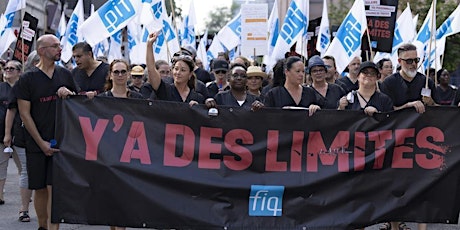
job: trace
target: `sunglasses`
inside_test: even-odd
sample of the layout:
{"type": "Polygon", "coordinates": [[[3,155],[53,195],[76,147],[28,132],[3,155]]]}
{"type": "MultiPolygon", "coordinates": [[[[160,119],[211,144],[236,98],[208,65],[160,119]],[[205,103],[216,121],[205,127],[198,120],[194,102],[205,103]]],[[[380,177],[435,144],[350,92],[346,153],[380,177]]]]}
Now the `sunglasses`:
{"type": "Polygon", "coordinates": [[[123,75],[126,75],[127,74],[127,70],[120,70],[122,71],[118,70],[116,70],[112,72],[114,75],[121,75],[119,74],[123,75]]]}
{"type": "Polygon", "coordinates": [[[413,64],[415,62],[416,63],[420,62],[420,58],[416,57],[418,58],[408,59],[399,58],[404,61],[408,64],[413,64]]]}
{"type": "Polygon", "coordinates": [[[217,74],[225,74],[228,72],[224,70],[218,70],[214,72],[217,74]]]}
{"type": "Polygon", "coordinates": [[[193,58],[191,56],[187,55],[179,55],[177,56],[173,56],[172,60],[171,58],[171,63],[176,63],[178,61],[184,60],[188,61],[193,62],[193,58]]]}
{"type": "Polygon", "coordinates": [[[374,71],[364,71],[360,72],[367,76],[373,77],[377,77],[378,75],[378,73],[374,71]]]}
{"type": "Polygon", "coordinates": [[[132,75],[132,78],[139,79],[143,78],[143,75],[132,75]]]}

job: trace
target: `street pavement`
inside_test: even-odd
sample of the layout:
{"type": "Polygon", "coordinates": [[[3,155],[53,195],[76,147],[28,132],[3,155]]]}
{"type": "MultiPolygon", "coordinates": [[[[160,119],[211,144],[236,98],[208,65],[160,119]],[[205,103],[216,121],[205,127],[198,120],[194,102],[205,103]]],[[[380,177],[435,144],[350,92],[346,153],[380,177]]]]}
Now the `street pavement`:
{"type": "MultiPolygon", "coordinates": [[[[18,213],[20,205],[20,199],[18,183],[19,178],[17,169],[12,159],[10,159],[9,163],[7,180],[6,180],[4,197],[5,201],[5,205],[0,205],[0,230],[34,230],[38,229],[38,225],[35,211],[33,207],[33,201],[30,204],[29,214],[32,222],[24,223],[18,221],[18,213]]],[[[94,226],[80,225],[60,224],[60,230],[108,230],[109,226],[94,226]]],[[[429,224],[427,229],[440,230],[460,230],[460,225],[456,224],[429,224]]],[[[374,226],[367,227],[366,230],[378,230],[378,225],[372,225],[374,226]]],[[[406,223],[412,229],[417,229],[417,225],[414,223],[406,223]]],[[[135,228],[127,228],[131,230],[135,228]]]]}

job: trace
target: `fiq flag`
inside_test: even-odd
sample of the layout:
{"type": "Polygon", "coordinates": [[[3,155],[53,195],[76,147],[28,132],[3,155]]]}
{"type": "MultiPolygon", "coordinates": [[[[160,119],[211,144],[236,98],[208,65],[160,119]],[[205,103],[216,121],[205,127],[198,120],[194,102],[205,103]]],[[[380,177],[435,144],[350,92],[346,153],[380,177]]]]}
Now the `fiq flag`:
{"type": "Polygon", "coordinates": [[[88,43],[93,46],[95,45],[104,39],[112,35],[127,25],[129,21],[133,19],[136,14],[141,10],[141,0],[110,0],[102,6],[82,24],[81,29],[82,34],[85,34],[85,38],[88,43]]]}
{"type": "Polygon", "coordinates": [[[367,27],[367,23],[364,4],[363,0],[356,0],[353,5],[351,9],[344,19],[337,32],[335,37],[327,50],[325,55],[328,55],[336,57],[337,72],[341,73],[345,70],[346,66],[350,63],[353,58],[360,55],[361,51],[361,38],[365,31],[367,27]]]}

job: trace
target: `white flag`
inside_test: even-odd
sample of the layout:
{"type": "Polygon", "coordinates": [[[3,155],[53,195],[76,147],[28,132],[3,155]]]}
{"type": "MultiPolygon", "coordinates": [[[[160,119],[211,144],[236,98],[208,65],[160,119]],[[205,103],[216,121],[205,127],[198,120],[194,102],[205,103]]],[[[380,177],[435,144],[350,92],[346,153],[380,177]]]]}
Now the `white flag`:
{"type": "Polygon", "coordinates": [[[225,49],[221,42],[220,43],[219,36],[217,35],[215,35],[213,40],[207,51],[207,59],[209,64],[213,59],[217,58],[219,53],[221,52],[225,52],[225,49]]]}
{"type": "Polygon", "coordinates": [[[306,30],[308,26],[308,7],[304,6],[309,2],[302,0],[292,0],[289,7],[288,6],[287,12],[274,48],[271,57],[270,64],[274,63],[278,60],[284,58],[285,53],[289,51],[292,45],[300,38],[306,34],[306,30]]]}
{"type": "Polygon", "coordinates": [[[327,48],[330,44],[331,42],[330,27],[329,23],[327,5],[327,1],[325,0],[323,2],[323,8],[322,17],[319,30],[318,32],[318,36],[316,46],[316,50],[321,53],[321,57],[323,57],[327,48]]]}
{"type": "Polygon", "coordinates": [[[337,31],[336,36],[332,41],[330,45],[327,50],[325,55],[330,55],[336,58],[336,63],[338,73],[342,73],[353,58],[360,55],[361,51],[361,38],[367,28],[367,23],[364,4],[363,0],[356,0],[337,31]]]}
{"type": "Polygon", "coordinates": [[[207,29],[204,33],[202,38],[199,43],[197,50],[197,59],[198,57],[202,61],[204,69],[209,70],[209,63],[207,57],[206,47],[207,41],[208,31],[207,29]]]}
{"type": "Polygon", "coordinates": [[[73,46],[79,42],[83,42],[82,32],[79,30],[84,20],[84,11],[83,0],[79,0],[68,22],[65,34],[62,38],[61,43],[63,46],[61,53],[61,61],[68,62],[72,56],[72,50],[73,46]]]}
{"type": "MultiPolygon", "coordinates": [[[[436,10],[434,6],[434,4],[437,2],[433,1],[425,19],[417,34],[415,39],[413,43],[417,48],[417,52],[420,59],[423,60],[423,64],[419,67],[421,72],[425,72],[426,68],[430,65],[428,60],[431,52],[429,51],[430,41],[430,37],[434,37],[435,32],[432,24],[433,22],[433,13],[436,14],[436,10]]],[[[434,53],[434,46],[430,48],[432,48],[432,53],[434,53]]]]}
{"type": "Polygon", "coordinates": [[[0,56],[4,54],[8,49],[11,44],[17,39],[12,28],[14,18],[17,11],[25,8],[26,6],[26,1],[24,0],[9,0],[5,11],[1,16],[0,21],[0,56]]]}
{"type": "Polygon", "coordinates": [[[278,0],[275,0],[267,25],[268,25],[268,57],[270,57],[276,44],[276,41],[278,37],[279,33],[280,19],[279,20],[278,0]]]}
{"type": "Polygon", "coordinates": [[[437,69],[438,70],[442,68],[442,67],[440,63],[441,58],[440,57],[444,54],[445,50],[446,37],[460,32],[460,4],[443,23],[437,30],[436,33],[436,58],[437,64],[435,65],[432,59],[432,67],[437,69]]]}
{"type": "Polygon", "coordinates": [[[240,39],[241,31],[241,13],[239,13],[229,22],[218,32],[217,36],[219,36],[219,39],[221,43],[225,46],[227,50],[231,50],[237,46],[241,43],[241,37],[240,39]]]}
{"type": "Polygon", "coordinates": [[[81,33],[85,35],[85,39],[89,44],[93,46],[105,38],[109,37],[127,25],[129,21],[133,19],[142,9],[142,0],[109,0],[96,11],[96,13],[89,17],[81,26],[81,33]]]}
{"type": "Polygon", "coordinates": [[[123,57],[121,52],[122,38],[122,32],[123,31],[119,30],[110,37],[110,44],[108,56],[108,61],[110,64],[113,60],[118,59],[122,59],[123,57]]]}
{"type": "Polygon", "coordinates": [[[302,35],[297,38],[295,50],[296,52],[297,53],[305,57],[308,57],[308,42],[310,39],[307,33],[309,21],[308,17],[309,13],[309,1],[301,1],[301,5],[299,5],[299,10],[304,13],[307,17],[306,22],[303,26],[303,28],[302,35]]]}
{"type": "Polygon", "coordinates": [[[413,22],[412,14],[409,3],[407,3],[407,7],[401,14],[396,21],[394,33],[392,50],[391,54],[384,53],[380,52],[377,52],[374,58],[374,63],[378,62],[381,58],[389,58],[392,62],[393,66],[396,67],[398,63],[398,56],[397,51],[400,46],[406,43],[412,42],[416,35],[416,26],[413,22]]]}
{"type": "Polygon", "coordinates": [[[133,20],[132,20],[128,23],[127,27],[128,31],[128,46],[130,63],[135,64],[141,64],[146,63],[146,59],[144,54],[146,53],[146,43],[142,44],[141,45],[142,33],[142,29],[141,25],[140,25],[133,20]]]}
{"type": "Polygon", "coordinates": [[[58,27],[55,34],[57,38],[61,40],[61,39],[65,34],[67,26],[66,20],[65,17],[65,6],[63,11],[62,11],[58,27]]]}
{"type": "Polygon", "coordinates": [[[183,27],[183,33],[181,36],[181,44],[184,48],[184,46],[189,46],[189,45],[195,48],[196,47],[195,28],[195,24],[197,23],[194,5],[194,1],[192,0],[190,3],[189,14],[184,18],[183,27]]]}

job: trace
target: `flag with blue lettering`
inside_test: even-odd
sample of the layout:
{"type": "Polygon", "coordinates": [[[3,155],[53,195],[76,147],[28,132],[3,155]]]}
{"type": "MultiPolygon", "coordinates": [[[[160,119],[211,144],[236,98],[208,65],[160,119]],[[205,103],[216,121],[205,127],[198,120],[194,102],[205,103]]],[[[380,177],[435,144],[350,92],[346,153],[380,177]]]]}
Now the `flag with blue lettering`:
{"type": "Polygon", "coordinates": [[[301,1],[302,5],[299,6],[299,8],[307,17],[306,23],[304,26],[302,33],[302,35],[298,37],[296,43],[295,52],[305,57],[309,56],[308,55],[308,45],[307,45],[310,38],[307,32],[308,28],[309,18],[308,20],[309,10],[309,1],[301,1]]]}
{"type": "Polygon", "coordinates": [[[146,59],[145,55],[146,51],[146,43],[142,41],[143,30],[142,26],[137,23],[133,20],[129,22],[127,26],[128,30],[128,44],[130,63],[135,64],[144,64],[146,63],[146,59]]]}
{"type": "Polygon", "coordinates": [[[181,46],[189,46],[189,45],[195,48],[196,47],[195,28],[195,24],[197,23],[194,5],[194,1],[192,0],[190,3],[189,13],[184,19],[183,24],[183,28],[182,30],[183,32],[181,36],[181,46]]]}
{"type": "Polygon", "coordinates": [[[268,28],[268,58],[272,55],[274,47],[275,47],[276,43],[279,33],[279,27],[280,23],[278,5],[278,0],[275,0],[272,10],[269,17],[268,24],[267,22],[268,28]]]}
{"type": "Polygon", "coordinates": [[[431,47],[431,52],[429,51],[430,47],[430,38],[432,37],[434,38],[435,33],[434,29],[435,29],[435,19],[433,19],[433,13],[435,16],[436,12],[435,5],[437,1],[433,1],[425,19],[417,34],[415,39],[413,43],[417,48],[417,52],[419,57],[423,62],[419,69],[419,70],[424,73],[429,64],[430,55],[434,54],[434,47],[435,46],[431,47]]]}
{"type": "Polygon", "coordinates": [[[69,19],[66,30],[65,34],[62,38],[61,43],[63,47],[61,53],[61,61],[68,62],[72,56],[72,49],[75,44],[84,40],[81,31],[79,30],[84,21],[84,11],[83,0],[79,0],[77,3],[75,8],[69,19]]]}
{"type": "Polygon", "coordinates": [[[121,59],[123,58],[121,50],[122,42],[122,30],[119,30],[110,37],[110,44],[109,48],[108,57],[107,58],[109,63],[116,59],[121,59]]]}
{"type": "Polygon", "coordinates": [[[209,64],[213,59],[217,58],[219,53],[224,52],[226,51],[223,44],[220,41],[220,37],[217,35],[215,35],[213,40],[207,51],[207,59],[209,64]]]}
{"type": "Polygon", "coordinates": [[[199,43],[197,50],[197,58],[198,58],[202,61],[204,69],[209,70],[209,63],[207,57],[206,45],[207,45],[208,30],[206,29],[199,43]]]}
{"type": "Polygon", "coordinates": [[[127,25],[129,21],[133,19],[142,9],[142,0],[109,0],[97,10],[95,14],[91,15],[88,19],[84,21],[80,28],[81,33],[84,34],[86,42],[93,46],[105,38],[109,37],[123,28],[127,25]]]}
{"type": "Polygon", "coordinates": [[[322,58],[331,42],[331,38],[329,20],[328,18],[327,1],[325,0],[323,2],[323,8],[322,17],[319,30],[318,32],[318,36],[316,45],[316,49],[321,55],[322,58]]]}
{"type": "Polygon", "coordinates": [[[292,0],[287,10],[284,21],[282,25],[274,48],[271,57],[270,64],[274,63],[278,60],[284,58],[286,52],[289,52],[290,48],[300,39],[306,35],[308,24],[308,1],[300,0],[292,0]]]}
{"type": "Polygon", "coordinates": [[[14,18],[17,11],[18,11],[25,8],[26,6],[26,1],[24,0],[9,0],[4,13],[1,15],[0,22],[0,56],[4,54],[8,49],[9,47],[17,38],[14,33],[14,31],[12,27],[14,18]]]}
{"type": "Polygon", "coordinates": [[[406,43],[412,42],[416,35],[416,26],[413,22],[412,14],[409,3],[407,3],[407,7],[401,14],[396,21],[394,33],[393,42],[392,53],[377,52],[374,58],[374,63],[378,62],[381,58],[389,58],[392,62],[395,70],[398,63],[398,56],[397,51],[400,46],[406,43]]]}
{"type": "Polygon", "coordinates": [[[360,56],[361,50],[361,38],[366,30],[367,28],[367,21],[366,17],[364,4],[363,0],[356,0],[337,31],[336,36],[332,41],[330,45],[327,50],[325,55],[329,55],[334,56],[336,60],[337,72],[342,73],[355,56],[360,56]]]}
{"type": "Polygon", "coordinates": [[[221,44],[225,46],[227,50],[230,50],[237,46],[241,43],[241,13],[238,13],[235,17],[222,28],[218,33],[219,39],[221,43],[221,44]]]}

